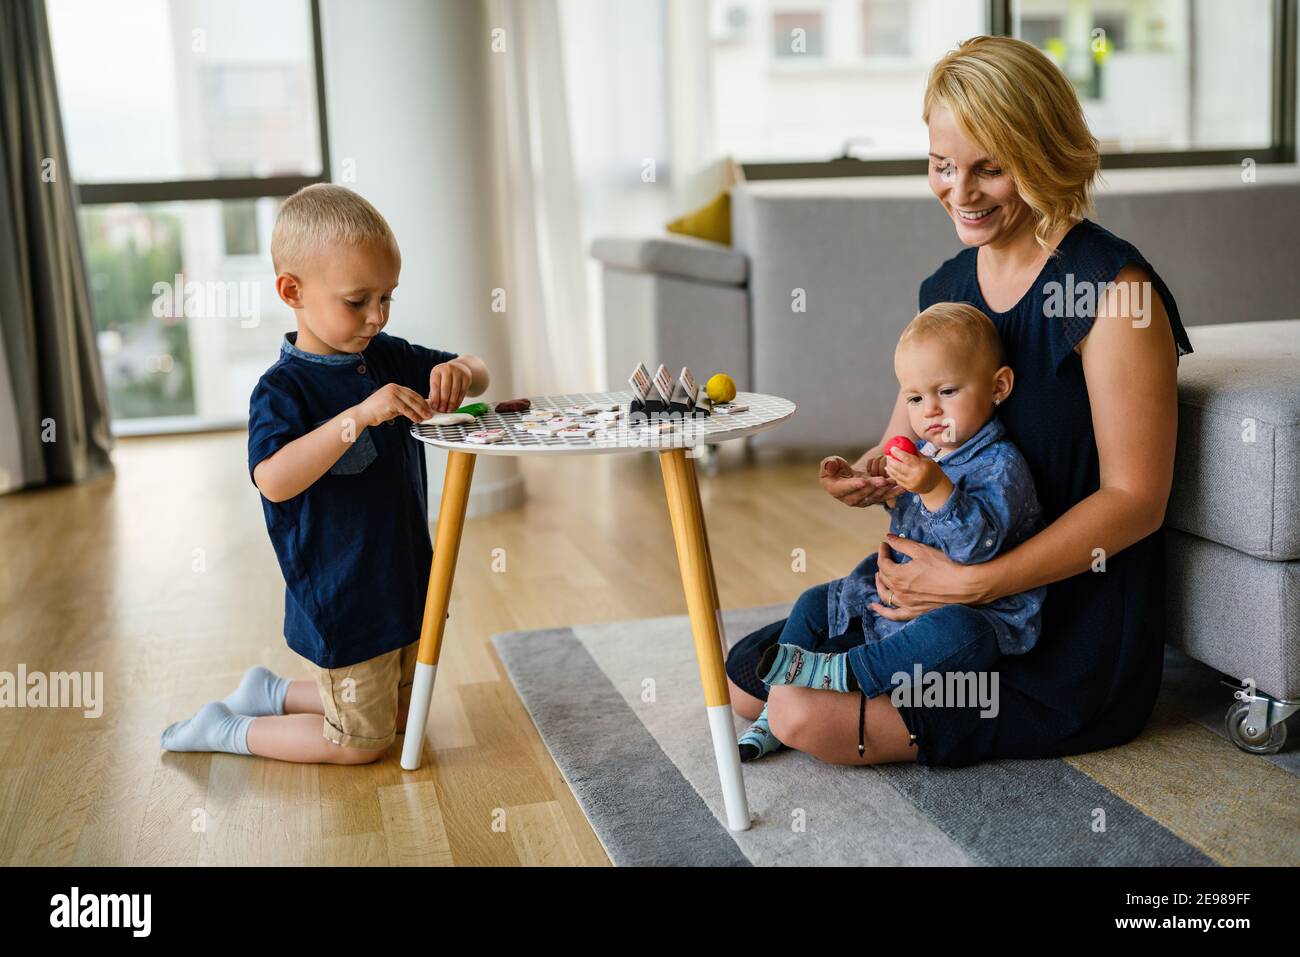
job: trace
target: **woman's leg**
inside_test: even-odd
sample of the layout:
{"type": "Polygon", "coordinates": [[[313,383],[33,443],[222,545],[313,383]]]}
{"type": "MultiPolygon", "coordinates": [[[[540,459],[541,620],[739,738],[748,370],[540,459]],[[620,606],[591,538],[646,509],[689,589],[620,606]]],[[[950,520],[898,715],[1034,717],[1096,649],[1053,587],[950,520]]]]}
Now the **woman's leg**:
{"type": "MultiPolygon", "coordinates": [[[[823,649],[845,651],[863,640],[861,621],[858,617],[851,621],[849,633],[843,636],[829,636],[828,601],[829,583],[823,583],[806,590],[795,603],[779,635],[781,643],[808,649],[823,649]]],[[[739,741],[742,761],[751,761],[780,749],[783,743],[770,727],[765,703],[751,720],[755,721],[742,735],[739,741]]],[[[760,704],[757,695],[747,695],[746,705],[760,704]]],[[[770,641],[766,647],[773,647],[770,641]]]]}
{"type": "Polygon", "coordinates": [[[892,677],[900,672],[910,679],[917,664],[923,672],[955,672],[976,673],[989,669],[1000,657],[995,630],[984,615],[964,606],[950,605],[925,614],[885,640],[861,645],[848,652],[846,662],[863,694],[847,694],[774,683],[769,698],[769,724],[773,734],[789,746],[804,750],[830,763],[867,764],[916,759],[909,730],[887,693],[897,686],[892,677]],[[867,697],[865,717],[861,712],[863,696],[867,697]],[[859,757],[859,732],[864,732],[859,757]]]}
{"type": "Polygon", "coordinates": [[[768,704],[771,730],[786,746],[808,753],[826,763],[848,765],[865,765],[915,761],[916,751],[901,715],[887,696],[882,695],[866,700],[864,750],[860,756],[858,750],[861,698],[859,694],[844,694],[786,685],[773,685],[768,704]]]}

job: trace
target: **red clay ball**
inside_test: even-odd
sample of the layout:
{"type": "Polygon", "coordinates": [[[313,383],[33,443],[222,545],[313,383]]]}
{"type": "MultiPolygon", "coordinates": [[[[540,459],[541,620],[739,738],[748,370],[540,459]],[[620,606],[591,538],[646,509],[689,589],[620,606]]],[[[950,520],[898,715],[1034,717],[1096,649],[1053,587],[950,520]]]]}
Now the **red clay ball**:
{"type": "Polygon", "coordinates": [[[895,447],[913,455],[919,454],[917,448],[911,440],[901,435],[897,435],[890,438],[886,443],[883,451],[885,455],[897,460],[897,456],[892,455],[895,447]]]}

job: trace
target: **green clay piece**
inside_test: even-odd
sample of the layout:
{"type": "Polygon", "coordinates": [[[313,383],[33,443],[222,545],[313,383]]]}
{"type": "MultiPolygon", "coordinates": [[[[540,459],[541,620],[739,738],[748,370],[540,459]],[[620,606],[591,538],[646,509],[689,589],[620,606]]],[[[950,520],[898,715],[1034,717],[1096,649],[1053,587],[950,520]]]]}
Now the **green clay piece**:
{"type": "Polygon", "coordinates": [[[456,412],[469,414],[478,417],[490,411],[491,407],[486,403],[479,402],[464,406],[456,410],[456,412]]]}

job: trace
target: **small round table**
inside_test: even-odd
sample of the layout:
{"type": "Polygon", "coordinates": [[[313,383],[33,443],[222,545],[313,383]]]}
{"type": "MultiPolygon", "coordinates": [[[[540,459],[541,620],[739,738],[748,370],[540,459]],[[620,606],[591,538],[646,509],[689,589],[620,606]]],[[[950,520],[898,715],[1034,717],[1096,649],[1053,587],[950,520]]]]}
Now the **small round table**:
{"type": "Polygon", "coordinates": [[[748,410],[692,419],[678,418],[668,431],[657,431],[653,414],[645,424],[634,424],[628,414],[630,391],[545,396],[532,401],[531,413],[548,409],[563,415],[566,410],[618,403],[623,413],[612,425],[587,438],[522,431],[524,413],[487,413],[469,426],[413,425],[410,431],[414,439],[449,451],[401,763],[404,770],[418,769],[476,455],[566,455],[653,451],[658,452],[724,800],[729,829],[748,830],[750,821],[723,662],[726,650],[717,590],[693,459],[686,454],[693,447],[738,439],[774,427],[794,415],[795,405],[784,398],[756,393],[739,393],[732,405],[748,405],[748,410]],[[468,433],[487,428],[505,429],[504,441],[479,445],[467,440],[468,433]]]}

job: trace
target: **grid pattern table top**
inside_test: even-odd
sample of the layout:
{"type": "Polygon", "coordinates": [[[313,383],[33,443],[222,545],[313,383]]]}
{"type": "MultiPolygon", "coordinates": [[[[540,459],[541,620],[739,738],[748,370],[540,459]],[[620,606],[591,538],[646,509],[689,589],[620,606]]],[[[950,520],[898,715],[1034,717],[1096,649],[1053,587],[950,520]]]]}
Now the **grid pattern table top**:
{"type": "Polygon", "coordinates": [[[748,405],[745,411],[687,419],[677,416],[673,427],[666,431],[655,431],[653,415],[646,424],[632,424],[628,412],[632,392],[624,391],[563,394],[532,398],[530,412],[549,411],[580,424],[594,424],[591,417],[564,411],[618,403],[622,415],[590,436],[568,436],[523,430],[524,413],[485,413],[473,424],[443,426],[416,424],[409,431],[416,440],[438,447],[492,455],[559,454],[586,454],[690,448],[700,444],[716,444],[764,431],[793,416],[795,404],[778,396],[745,392],[738,393],[733,405],[748,405]],[[504,429],[502,441],[481,444],[467,440],[466,436],[481,429],[504,429]]]}

